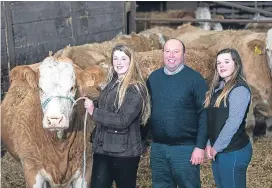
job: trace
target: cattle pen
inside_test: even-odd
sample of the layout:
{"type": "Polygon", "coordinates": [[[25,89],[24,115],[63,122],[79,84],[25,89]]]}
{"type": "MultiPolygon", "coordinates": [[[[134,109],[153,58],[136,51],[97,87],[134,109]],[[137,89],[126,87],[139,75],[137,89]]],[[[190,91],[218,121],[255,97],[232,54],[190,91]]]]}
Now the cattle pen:
{"type": "MultiPolygon", "coordinates": [[[[132,1],[128,2],[122,1],[116,2],[112,1],[98,2],[55,1],[45,2],[22,2],[2,1],[1,4],[1,101],[10,86],[9,79],[10,71],[15,67],[23,65],[31,65],[42,61],[52,51],[56,54],[61,53],[66,50],[67,54],[76,48],[80,50],[87,46],[92,53],[78,59],[81,60],[97,60],[99,66],[106,68],[105,63],[108,59],[108,50],[116,41],[129,42],[136,50],[137,58],[145,61],[142,65],[145,69],[144,75],[146,78],[149,72],[156,66],[150,64],[155,60],[158,64],[162,63],[158,61],[162,46],[160,39],[157,35],[146,34],[151,27],[166,26],[167,31],[172,32],[178,32],[177,26],[189,22],[193,25],[199,22],[217,23],[221,23],[224,29],[231,29],[235,31],[239,29],[243,29],[247,23],[261,23],[268,24],[272,23],[272,2],[263,1],[247,2],[202,2],[198,1],[192,2],[177,2],[171,1],[150,2],[132,1]],[[159,17],[155,18],[148,17],[152,11],[162,13],[172,9],[189,11],[203,5],[210,8],[211,15],[224,15],[224,19],[216,18],[208,19],[159,17]],[[264,20],[253,20],[254,13],[258,13],[271,18],[264,20]],[[139,16],[144,12],[146,17],[139,16]],[[135,34],[134,32],[138,33],[143,32],[143,34],[135,34]],[[106,50],[105,45],[109,45],[106,50]],[[149,65],[144,65],[147,61],[149,65]]],[[[248,169],[247,188],[272,188],[272,138],[264,137],[264,116],[255,118],[260,129],[255,132],[257,136],[254,139],[253,152],[253,157],[248,169]]],[[[13,157],[4,148],[1,152],[1,188],[27,188],[22,168],[19,162],[15,161],[13,157]]],[[[148,145],[146,152],[141,158],[137,178],[137,188],[151,188],[150,151],[150,145],[148,145]]],[[[211,166],[210,161],[207,160],[201,167],[201,182],[203,188],[216,188],[212,175],[211,166]]],[[[188,49],[188,54],[192,54],[193,58],[201,58],[203,62],[210,60],[205,57],[200,55],[207,52],[201,50],[191,53],[195,48],[188,49]]],[[[256,45],[254,53],[263,55],[261,45],[256,45]]],[[[88,66],[88,61],[81,64],[84,68],[88,66]]],[[[263,91],[266,91],[265,86],[263,86],[263,91]]],[[[76,58],[75,63],[80,62],[76,58]]],[[[207,31],[200,31],[204,33],[207,31]]]]}
{"type": "Polygon", "coordinates": [[[90,42],[99,42],[111,39],[120,32],[128,34],[134,31],[138,32],[148,28],[146,22],[151,22],[155,25],[168,25],[172,23],[176,26],[188,22],[194,23],[202,21],[209,22],[219,22],[226,25],[227,28],[234,28],[229,26],[234,23],[240,27],[246,23],[271,23],[271,20],[252,20],[253,13],[261,13],[266,16],[272,16],[272,2],[259,1],[251,2],[238,2],[234,3],[226,2],[201,2],[197,1],[193,2],[143,2],[139,1],[123,2],[108,2],[106,3],[96,2],[20,2],[2,1],[1,6],[1,100],[9,86],[9,73],[12,68],[19,65],[25,65],[35,63],[40,61],[47,56],[49,51],[56,51],[68,45],[78,45],[90,42]],[[139,16],[142,10],[150,11],[151,10],[160,11],[173,9],[190,10],[194,9],[199,6],[207,6],[210,8],[212,15],[224,15],[225,19],[213,19],[163,18],[148,18],[139,16]],[[103,10],[99,14],[98,9],[103,10]]]}
{"type": "MultiPolygon", "coordinates": [[[[181,10],[190,11],[200,6],[208,7],[211,12],[213,18],[216,15],[222,15],[225,19],[215,19],[217,18],[209,19],[195,19],[187,16],[184,18],[173,17],[165,15],[167,17],[153,17],[140,11],[136,13],[136,17],[133,18],[131,24],[133,28],[136,28],[137,32],[144,30],[150,27],[146,24],[151,22],[155,25],[167,25],[174,24],[175,27],[183,23],[210,22],[216,22],[220,23],[225,24],[225,29],[232,29],[243,28],[246,23],[272,23],[272,2],[239,2],[235,3],[229,2],[216,1],[212,2],[191,2],[191,3],[186,10],[186,3],[165,2],[172,10],[181,10]],[[254,14],[262,14],[269,17],[270,19],[263,20],[257,19],[252,19],[254,14]],[[185,5],[184,7],[181,6],[185,5]]],[[[160,3],[161,6],[159,10],[154,11],[154,13],[159,12],[165,11],[167,9],[165,4],[164,7],[160,3]]]]}

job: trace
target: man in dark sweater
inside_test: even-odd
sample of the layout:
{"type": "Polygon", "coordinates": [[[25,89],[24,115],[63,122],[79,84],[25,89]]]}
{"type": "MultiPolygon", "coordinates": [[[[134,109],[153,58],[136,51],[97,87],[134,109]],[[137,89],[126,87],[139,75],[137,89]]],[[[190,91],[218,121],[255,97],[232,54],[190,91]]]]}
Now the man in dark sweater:
{"type": "Polygon", "coordinates": [[[185,47],[183,43],[177,39],[170,39],[165,43],[164,50],[164,67],[153,72],[148,79],[147,84],[151,98],[152,109],[150,119],[148,123],[151,129],[153,140],[151,147],[151,157],[150,155],[152,174],[152,183],[154,188],[185,188],[200,188],[200,169],[199,164],[203,163],[204,159],[204,151],[207,141],[207,116],[203,105],[207,88],[204,78],[197,72],[182,63],[184,62],[185,47]]]}

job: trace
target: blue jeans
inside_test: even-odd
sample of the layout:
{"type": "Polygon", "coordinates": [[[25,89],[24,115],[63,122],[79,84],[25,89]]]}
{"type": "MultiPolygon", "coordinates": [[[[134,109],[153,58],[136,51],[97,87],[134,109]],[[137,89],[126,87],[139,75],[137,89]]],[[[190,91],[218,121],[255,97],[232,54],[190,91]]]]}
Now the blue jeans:
{"type": "Polygon", "coordinates": [[[212,163],[212,168],[215,181],[217,188],[246,188],[246,176],[247,168],[251,160],[252,154],[252,147],[250,142],[248,145],[241,149],[236,151],[225,153],[219,153],[216,155],[216,159],[212,163]]]}
{"type": "Polygon", "coordinates": [[[152,184],[153,188],[177,188],[177,186],[180,188],[201,188],[200,181],[200,169],[199,165],[192,165],[190,161],[191,156],[195,146],[191,145],[185,145],[171,146],[163,144],[156,143],[152,143],[151,148],[151,153],[150,157],[152,177],[152,184]]]}

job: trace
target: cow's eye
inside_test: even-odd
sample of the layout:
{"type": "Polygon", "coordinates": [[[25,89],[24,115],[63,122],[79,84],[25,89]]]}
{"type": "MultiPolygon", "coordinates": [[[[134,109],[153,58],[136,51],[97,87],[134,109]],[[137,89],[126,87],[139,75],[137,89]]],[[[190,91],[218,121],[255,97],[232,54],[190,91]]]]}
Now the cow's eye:
{"type": "Polygon", "coordinates": [[[42,88],[39,88],[39,92],[40,94],[44,94],[44,90],[43,92],[42,88]]]}
{"type": "Polygon", "coordinates": [[[71,93],[75,91],[75,87],[73,85],[70,90],[71,93]]]}

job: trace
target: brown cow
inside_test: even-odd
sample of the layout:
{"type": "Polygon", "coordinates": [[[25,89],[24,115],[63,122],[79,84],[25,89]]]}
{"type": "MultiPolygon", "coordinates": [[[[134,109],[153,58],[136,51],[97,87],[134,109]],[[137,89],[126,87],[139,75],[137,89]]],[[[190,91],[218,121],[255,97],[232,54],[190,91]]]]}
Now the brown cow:
{"type": "MultiPolygon", "coordinates": [[[[70,59],[56,59],[53,57],[48,57],[41,63],[37,72],[36,72],[28,66],[20,66],[16,67],[12,70],[10,75],[11,83],[10,87],[2,103],[1,110],[2,114],[1,123],[2,138],[7,148],[8,152],[20,162],[23,168],[25,179],[29,187],[34,188],[55,187],[81,187],[82,182],[85,188],[89,186],[89,182],[91,175],[91,163],[92,159],[90,142],[86,141],[86,173],[83,179],[83,156],[84,130],[83,132],[85,110],[83,106],[83,101],[79,101],[73,110],[72,106],[75,98],[85,95],[97,97],[99,93],[97,87],[101,81],[105,76],[101,69],[96,67],[90,67],[84,71],[72,64],[70,59]]],[[[93,125],[88,117],[87,124],[86,138],[89,138],[93,125]]]]}
{"type": "Polygon", "coordinates": [[[166,39],[168,39],[174,37],[174,38],[180,36],[178,35],[182,35],[185,38],[188,43],[200,37],[200,36],[209,35],[212,33],[217,33],[220,31],[207,31],[202,29],[198,27],[195,27],[189,24],[183,24],[176,29],[168,28],[170,27],[159,26],[148,29],[139,33],[139,34],[156,33],[158,34],[159,33],[166,39]],[[186,38],[187,37],[189,38],[186,38]]]}
{"type": "MultiPolygon", "coordinates": [[[[230,30],[224,31],[205,31],[199,28],[187,24],[182,26],[176,30],[172,30],[164,27],[159,27],[145,31],[139,34],[158,33],[159,29],[167,33],[161,33],[162,35],[175,37],[184,41],[187,50],[193,49],[197,52],[202,51],[205,56],[210,55],[211,59],[215,58],[216,53],[222,48],[231,47],[236,48],[241,54],[244,65],[245,73],[251,87],[253,99],[249,118],[247,120],[247,127],[252,130],[255,126],[255,117],[253,113],[255,109],[267,118],[267,134],[269,134],[269,127],[272,127],[270,118],[272,117],[271,86],[271,77],[269,73],[269,68],[265,59],[265,55],[263,55],[265,50],[265,34],[259,33],[255,33],[248,31],[234,31],[230,30]],[[263,73],[262,79],[256,79],[258,73],[263,73]]],[[[142,70],[145,77],[146,77],[152,69],[153,71],[155,66],[160,60],[160,55],[156,56],[154,51],[147,52],[136,52],[136,58],[140,59],[139,62],[151,61],[153,62],[145,65],[142,70]]],[[[82,67],[86,67],[93,63],[102,66],[107,70],[109,63],[109,59],[102,61],[96,60],[85,63],[84,58],[86,58],[84,55],[80,55],[75,49],[73,52],[69,52],[69,57],[73,59],[78,66],[82,67]]],[[[81,51],[88,51],[88,46],[82,46],[81,51]]],[[[209,74],[204,69],[200,69],[201,73],[209,74]]],[[[202,57],[199,53],[196,57],[202,57]]],[[[199,58],[199,62],[203,61],[199,58]]],[[[271,48],[266,47],[267,49],[271,48]]]]}
{"type": "MultiPolygon", "coordinates": [[[[111,68],[111,63],[110,58],[106,59],[103,61],[96,60],[95,58],[91,61],[87,61],[89,56],[93,56],[97,53],[90,53],[88,45],[83,45],[79,46],[71,47],[66,47],[62,52],[58,54],[58,56],[71,58],[76,65],[82,68],[85,68],[93,65],[97,65],[102,68],[107,72],[111,68]]],[[[202,72],[200,73],[208,80],[213,73],[213,65],[209,62],[213,62],[212,53],[205,50],[193,49],[194,48],[186,50],[186,60],[185,64],[186,64],[197,71],[202,72]]],[[[145,79],[148,77],[151,72],[163,66],[163,56],[162,49],[159,50],[155,50],[143,52],[135,52],[135,57],[136,61],[140,64],[140,68],[145,79]]]]}
{"type": "MultiPolygon", "coordinates": [[[[272,28],[272,23],[248,23],[245,27],[245,29],[250,30],[257,32],[266,32],[270,29],[272,28]]],[[[262,16],[258,13],[254,15],[253,20],[272,20],[272,17],[266,17],[262,16]]]]}
{"type": "MultiPolygon", "coordinates": [[[[172,19],[176,18],[191,19],[195,18],[195,14],[193,10],[188,10],[190,11],[184,10],[167,10],[169,11],[161,12],[157,11],[145,12],[137,12],[136,15],[139,18],[153,18],[157,19],[159,18],[163,19],[168,18],[172,19]]],[[[176,26],[176,24],[169,24],[169,22],[162,22],[158,23],[158,22],[151,21],[149,22],[138,22],[137,25],[137,31],[140,31],[145,30],[148,28],[152,28],[159,25],[168,25],[175,28],[176,26]]]]}
{"type": "Polygon", "coordinates": [[[71,46],[73,47],[68,46],[65,48],[60,50],[54,54],[54,57],[58,57],[62,56],[67,57],[73,60],[77,65],[80,61],[80,67],[85,69],[89,65],[93,63],[97,64],[103,63],[109,61],[110,55],[111,57],[111,52],[114,46],[121,43],[129,46],[135,51],[141,52],[153,50],[157,49],[161,49],[164,43],[164,39],[161,34],[153,33],[147,33],[137,34],[133,33],[130,35],[119,35],[110,41],[106,41],[101,43],[97,43],[87,44],[76,46],[71,46]]]}
{"type": "MultiPolygon", "coordinates": [[[[193,26],[190,26],[190,33],[185,32],[176,36],[176,37],[184,42],[187,48],[195,48],[213,52],[213,57],[215,58],[217,52],[224,48],[233,48],[237,49],[241,56],[244,68],[244,71],[252,92],[252,104],[251,108],[250,115],[247,120],[247,127],[252,130],[249,131],[252,136],[255,125],[255,118],[253,112],[255,110],[267,118],[267,129],[266,134],[272,137],[271,126],[272,128],[272,123],[270,119],[272,118],[272,82],[270,70],[267,60],[265,52],[266,41],[265,43],[266,33],[255,33],[250,31],[242,30],[228,30],[219,32],[213,31],[202,31],[198,28],[194,28],[193,26]],[[192,35],[194,37],[189,37],[192,35]]],[[[186,29],[187,31],[189,26],[187,26],[186,29]]],[[[182,26],[180,29],[182,30],[182,26]]]]}
{"type": "MultiPolygon", "coordinates": [[[[225,18],[221,15],[211,15],[211,13],[208,7],[198,7],[197,9],[193,10],[170,10],[162,12],[157,11],[145,12],[137,12],[136,15],[139,18],[163,19],[175,19],[179,18],[186,19],[223,19],[225,18]]],[[[173,23],[170,23],[166,21],[159,21],[161,22],[154,21],[150,21],[148,22],[139,22],[137,25],[137,31],[147,30],[145,29],[165,25],[167,25],[172,28],[176,28],[177,24],[173,23]]],[[[201,29],[202,28],[206,30],[215,30],[220,31],[224,29],[220,23],[219,23],[200,22],[195,24],[199,25],[201,29]]],[[[191,24],[191,22],[187,22],[187,24],[191,24]]]]}

